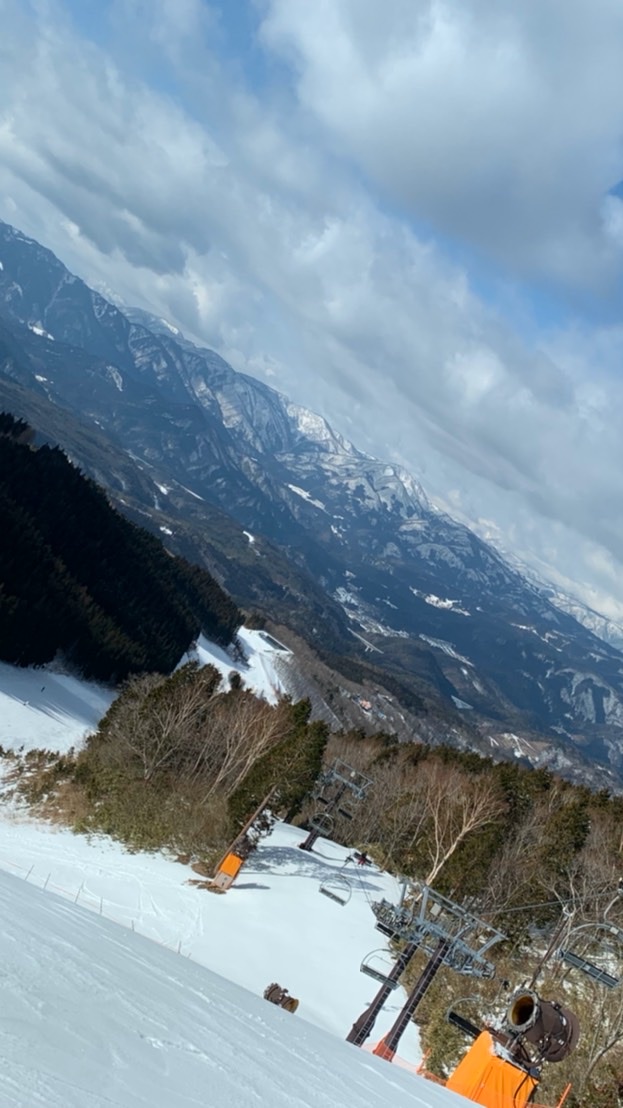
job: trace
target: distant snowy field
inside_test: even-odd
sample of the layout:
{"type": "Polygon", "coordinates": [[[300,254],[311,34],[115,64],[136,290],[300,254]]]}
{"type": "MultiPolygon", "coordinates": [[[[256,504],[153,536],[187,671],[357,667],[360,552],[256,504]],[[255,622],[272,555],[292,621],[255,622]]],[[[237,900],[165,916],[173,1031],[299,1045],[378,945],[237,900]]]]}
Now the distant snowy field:
{"type": "Polygon", "coordinates": [[[230,673],[234,671],[240,674],[246,687],[272,704],[276,703],[279,697],[285,690],[276,667],[276,659],[288,657],[291,653],[288,649],[263,631],[251,630],[243,627],[238,630],[237,636],[247,660],[245,664],[234,660],[228,653],[201,635],[198,640],[196,649],[185,655],[182,662],[190,659],[199,661],[201,665],[210,664],[219,670],[226,682],[230,673]]]}
{"type": "MultiPolygon", "coordinates": [[[[21,668],[0,663],[0,745],[7,750],[42,748],[62,752],[81,745],[88,734],[94,731],[116,695],[113,689],[44,668],[21,668]]],[[[279,650],[263,632],[241,628],[238,635],[247,659],[246,663],[234,660],[221,648],[200,636],[196,649],[183,657],[182,662],[192,659],[215,666],[226,681],[232,670],[240,673],[245,686],[274,704],[284,689],[275,664],[277,656],[285,657],[290,653],[286,650],[279,650]]]]}
{"type": "Polygon", "coordinates": [[[297,1016],[290,1015],[215,974],[65,900],[0,873],[0,962],[2,966],[3,1000],[1,1031],[0,1108],[384,1108],[467,1108],[468,1101],[336,1039],[297,1016]]]}

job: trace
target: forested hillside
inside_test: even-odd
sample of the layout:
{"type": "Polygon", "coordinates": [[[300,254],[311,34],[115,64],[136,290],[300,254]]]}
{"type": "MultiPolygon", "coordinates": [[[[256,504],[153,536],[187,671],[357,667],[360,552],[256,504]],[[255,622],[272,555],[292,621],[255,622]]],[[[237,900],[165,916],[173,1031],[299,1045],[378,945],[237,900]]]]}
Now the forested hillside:
{"type": "Polygon", "coordinates": [[[5,413],[0,416],[0,522],[3,537],[0,546],[0,659],[17,665],[44,664],[58,655],[85,676],[116,683],[134,672],[169,672],[200,630],[222,645],[229,643],[243,615],[208,572],[166,552],[158,539],[123,518],[110,505],[101,489],[78,470],[58,448],[32,446],[34,434],[27,424],[5,413]]]}

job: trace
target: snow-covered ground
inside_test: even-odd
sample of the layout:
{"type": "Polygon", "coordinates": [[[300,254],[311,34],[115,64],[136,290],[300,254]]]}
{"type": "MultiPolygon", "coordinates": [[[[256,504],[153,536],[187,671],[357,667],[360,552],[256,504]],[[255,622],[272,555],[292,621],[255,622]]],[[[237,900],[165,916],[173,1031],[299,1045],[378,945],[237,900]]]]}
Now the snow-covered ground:
{"type": "Polygon", "coordinates": [[[108,709],[115,695],[114,690],[64,674],[55,673],[48,669],[20,668],[0,663],[0,746],[14,750],[40,748],[62,751],[81,744],[85,736],[96,728],[99,720],[108,709]]]}
{"type": "Polygon", "coordinates": [[[184,656],[182,662],[190,659],[199,661],[203,665],[210,664],[217,668],[226,681],[232,672],[238,672],[247,688],[266,699],[268,703],[274,704],[285,690],[275,664],[277,658],[286,656],[290,653],[286,648],[280,649],[276,642],[262,632],[241,627],[237,633],[237,637],[243,649],[246,661],[235,660],[227,651],[206,639],[203,635],[199,637],[196,648],[184,656]]]}
{"type": "MultiPolygon", "coordinates": [[[[7,750],[42,748],[62,752],[81,745],[87,735],[94,731],[116,695],[113,689],[45,668],[22,668],[0,663],[0,745],[7,750]]],[[[279,650],[264,638],[262,632],[241,628],[238,633],[247,661],[235,660],[223,649],[200,635],[196,649],[182,657],[182,662],[191,658],[216,667],[226,680],[232,671],[239,672],[246,687],[274,704],[284,690],[275,663],[276,658],[290,652],[279,650]]]]}
{"type": "Polygon", "coordinates": [[[396,1068],[277,1008],[219,976],[61,898],[0,873],[0,963],[2,967],[3,1002],[1,1027],[0,1108],[344,1108],[456,1108],[469,1102],[416,1076],[396,1068]]]}
{"type": "MultiPolygon", "coordinates": [[[[312,854],[297,849],[304,832],[279,823],[247,863],[232,890],[220,897],[189,883],[198,878],[191,868],[161,854],[132,854],[105,836],[84,837],[33,818],[0,789],[0,961],[3,984],[3,1014],[0,1026],[0,1108],[174,1108],[197,1105],[225,1108],[362,1108],[385,1105],[395,1108],[444,1108],[468,1102],[343,1042],[351,1025],[379,988],[359,970],[362,957],[387,946],[375,927],[371,901],[399,896],[398,883],[387,874],[346,862],[349,849],[319,838],[312,854]],[[260,994],[275,980],[301,1001],[294,1017],[266,1003],[260,994]],[[320,885],[338,873],[347,878],[350,897],[344,907],[320,894],[320,885]]],[[[4,665],[0,667],[0,742],[6,749],[65,749],[79,744],[106,710],[114,695],[107,689],[47,670],[22,670],[4,665]]],[[[261,632],[240,632],[247,661],[237,661],[202,638],[194,656],[218,666],[225,679],[232,670],[240,672],[246,685],[273,701],[281,688],[274,659],[285,652],[261,632]]],[[[400,988],[392,994],[367,1046],[388,1030],[405,998],[400,988]]],[[[417,1031],[412,1024],[403,1038],[400,1051],[407,1064],[421,1059],[417,1031]]]]}
{"type": "MultiPolygon", "coordinates": [[[[181,953],[259,995],[269,983],[276,980],[301,1000],[297,1016],[343,1039],[379,986],[359,971],[362,958],[371,951],[387,947],[383,936],[375,930],[370,900],[399,897],[398,883],[389,875],[343,862],[350,851],[330,841],[318,840],[311,854],[297,849],[305,834],[292,826],[278,824],[244,868],[234,887],[224,896],[216,896],[187,882],[200,879],[190,868],[160,854],[131,854],[107,837],[86,837],[31,819],[8,803],[0,808],[0,869],[61,895],[181,953]],[[347,876],[352,890],[349,902],[342,907],[319,892],[319,885],[338,871],[347,876]]],[[[390,1027],[406,994],[396,989],[375,1029],[373,1043],[390,1027]]],[[[404,1035],[400,1055],[415,1063],[421,1057],[415,1025],[404,1035]]]]}

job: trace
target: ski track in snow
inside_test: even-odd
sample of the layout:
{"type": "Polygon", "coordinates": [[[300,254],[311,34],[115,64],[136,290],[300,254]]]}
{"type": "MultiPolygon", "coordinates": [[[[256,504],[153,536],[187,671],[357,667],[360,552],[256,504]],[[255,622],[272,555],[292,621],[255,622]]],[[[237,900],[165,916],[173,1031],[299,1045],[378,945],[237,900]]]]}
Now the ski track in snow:
{"type": "Polygon", "coordinates": [[[414,1075],[400,1070],[273,1006],[239,986],[110,922],[5,874],[0,874],[0,953],[3,987],[3,1012],[0,1021],[0,1108],[261,1108],[459,1108],[469,1102],[414,1075]]]}
{"type": "Polygon", "coordinates": [[[98,684],[44,669],[20,668],[0,663],[0,743],[5,749],[24,750],[39,748],[62,751],[81,744],[87,734],[96,729],[99,720],[108,709],[115,695],[114,691],[98,684]]]}
{"type": "MultiPolygon", "coordinates": [[[[198,876],[189,868],[159,854],[130,854],[114,841],[98,836],[88,838],[29,819],[6,803],[0,812],[0,868],[60,895],[176,951],[260,995],[271,980],[280,981],[301,1001],[297,1015],[342,1038],[379,987],[359,971],[360,962],[367,953],[385,947],[385,940],[375,929],[370,900],[399,897],[398,883],[388,875],[349,864],[342,870],[349,849],[321,838],[310,855],[297,849],[306,833],[279,823],[244,868],[237,882],[226,896],[217,897],[186,883],[198,876]],[[353,893],[344,908],[319,893],[319,884],[339,869],[349,877],[353,893]]],[[[399,989],[393,993],[375,1030],[376,1038],[391,1025],[405,996],[399,989]]],[[[405,1034],[400,1054],[415,1063],[422,1057],[415,1026],[405,1034]]]]}
{"type": "MultiPolygon", "coordinates": [[[[398,988],[391,996],[363,1052],[342,1042],[352,1023],[376,993],[378,985],[359,971],[362,957],[387,946],[375,927],[371,901],[399,896],[398,884],[390,875],[345,863],[349,849],[319,838],[311,855],[297,850],[303,831],[277,823],[226,896],[216,897],[187,883],[198,875],[162,853],[133,854],[105,836],[82,836],[33,818],[0,787],[0,963],[4,989],[3,1015],[0,1019],[0,1108],[187,1108],[197,1105],[225,1108],[363,1108],[387,1104],[394,1108],[443,1108],[468,1102],[366,1052],[393,1023],[406,995],[398,988]],[[301,1000],[295,1017],[262,1001],[263,989],[274,979],[301,1000]],[[319,885],[338,870],[349,878],[352,896],[344,908],[319,894],[319,885]]],[[[0,664],[0,743],[7,749],[66,749],[83,741],[113,700],[112,690],[48,670],[22,669],[0,664]]],[[[234,661],[224,650],[201,638],[192,657],[217,666],[225,681],[237,669],[247,686],[274,703],[282,688],[274,660],[285,653],[257,632],[240,630],[246,661],[234,661]]],[[[412,1023],[402,1039],[401,1056],[412,1066],[421,1059],[417,1030],[412,1023]]]]}

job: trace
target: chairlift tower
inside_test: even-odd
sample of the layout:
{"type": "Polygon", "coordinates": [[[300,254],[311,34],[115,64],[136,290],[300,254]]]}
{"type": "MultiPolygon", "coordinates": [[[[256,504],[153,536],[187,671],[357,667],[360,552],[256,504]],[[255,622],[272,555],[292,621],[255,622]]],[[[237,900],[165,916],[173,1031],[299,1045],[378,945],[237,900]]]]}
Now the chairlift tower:
{"type": "Polygon", "coordinates": [[[336,759],[332,765],[321,773],[312,796],[316,803],[315,810],[309,821],[310,830],[306,839],[298,845],[301,849],[311,852],[314,844],[319,837],[332,837],[336,817],[341,816],[347,819],[352,819],[352,807],[364,800],[368,791],[373,784],[373,780],[340,759],[336,759]]]}
{"type": "Polygon", "coordinates": [[[374,1053],[389,1060],[394,1057],[401,1037],[417,1008],[442,966],[447,966],[461,975],[490,978],[495,975],[495,965],[485,957],[492,946],[505,938],[504,934],[471,913],[467,909],[421,883],[405,882],[399,904],[395,905],[385,900],[375,903],[372,907],[377,919],[376,928],[391,939],[404,942],[405,946],[373,1001],[355,1022],[346,1040],[360,1047],[371,1033],[378,1015],[400,976],[419,949],[429,955],[428,961],[391,1029],[376,1047],[374,1053]]]}

